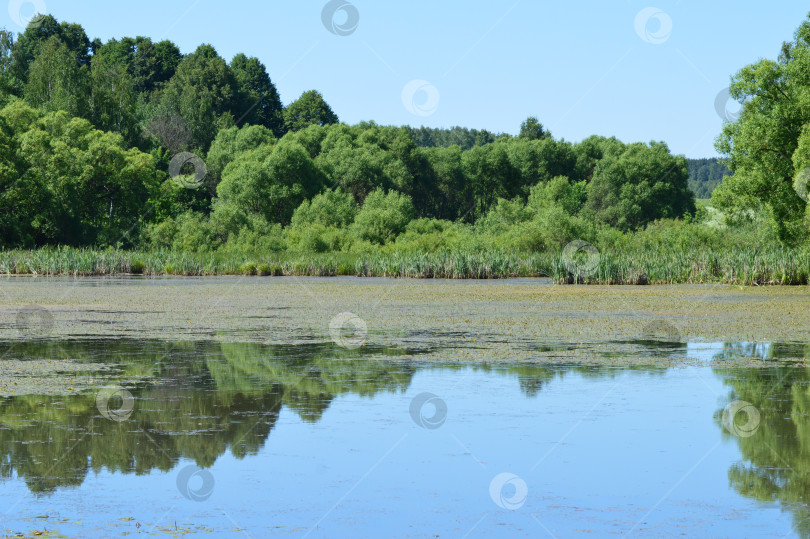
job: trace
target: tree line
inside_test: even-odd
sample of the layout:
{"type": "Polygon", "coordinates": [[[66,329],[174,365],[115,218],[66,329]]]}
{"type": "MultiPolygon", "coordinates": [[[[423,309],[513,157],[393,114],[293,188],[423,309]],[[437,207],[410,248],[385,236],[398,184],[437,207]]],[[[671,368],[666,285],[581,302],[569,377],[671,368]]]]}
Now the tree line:
{"type": "Polygon", "coordinates": [[[664,142],[626,144],[614,138],[594,136],[576,144],[554,138],[535,117],[525,120],[518,136],[455,128],[449,130],[342,123],[320,93],[312,89],[285,107],[264,65],[257,58],[238,53],[229,63],[208,43],[185,55],[171,42],[140,37],[90,41],[82,27],[47,16],[18,35],[0,32],[0,241],[5,248],[51,245],[145,245],[195,249],[238,241],[251,248],[267,248],[279,231],[320,243],[309,247],[342,249],[355,242],[370,246],[389,243],[408,228],[442,230],[453,224],[489,223],[490,227],[540,220],[561,230],[560,239],[587,224],[625,232],[636,230],[657,219],[686,217],[695,213],[694,197],[688,188],[687,159],[672,155],[664,142]],[[202,173],[187,159],[178,176],[169,165],[188,151],[204,162],[202,173]]]}

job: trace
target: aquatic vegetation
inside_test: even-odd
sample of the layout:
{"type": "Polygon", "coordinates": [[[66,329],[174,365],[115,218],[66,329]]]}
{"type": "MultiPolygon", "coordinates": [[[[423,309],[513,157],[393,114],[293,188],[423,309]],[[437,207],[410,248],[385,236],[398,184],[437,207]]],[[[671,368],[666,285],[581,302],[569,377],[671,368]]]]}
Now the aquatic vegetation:
{"type": "Polygon", "coordinates": [[[810,251],[806,249],[771,248],[756,250],[742,246],[721,250],[706,248],[666,248],[601,250],[592,267],[580,268],[566,259],[562,250],[536,253],[495,250],[481,252],[441,250],[436,252],[340,253],[268,253],[264,255],[219,252],[128,251],[124,250],[80,248],[45,248],[37,250],[0,250],[0,273],[8,275],[84,276],[130,274],[152,276],[172,275],[187,276],[231,275],[278,276],[349,276],[411,278],[492,279],[516,277],[547,277],[559,283],[580,284],[642,284],[719,283],[745,285],[807,285],[810,272],[810,251]]]}

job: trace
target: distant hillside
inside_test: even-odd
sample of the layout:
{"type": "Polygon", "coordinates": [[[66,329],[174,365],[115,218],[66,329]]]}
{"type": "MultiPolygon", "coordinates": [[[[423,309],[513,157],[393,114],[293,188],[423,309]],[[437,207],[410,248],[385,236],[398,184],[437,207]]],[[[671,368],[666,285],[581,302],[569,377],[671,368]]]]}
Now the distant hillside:
{"type": "Polygon", "coordinates": [[[721,164],[717,158],[705,158],[703,159],[688,159],[688,166],[689,176],[688,185],[698,199],[710,198],[715,187],[721,183],[723,177],[732,175],[728,168],[721,164]]]}
{"type": "Polygon", "coordinates": [[[492,133],[486,130],[469,129],[456,126],[449,129],[435,128],[430,128],[422,126],[418,128],[408,127],[413,138],[417,145],[421,147],[449,147],[454,145],[458,145],[464,150],[468,150],[474,147],[488,144],[505,135],[492,133]]]}

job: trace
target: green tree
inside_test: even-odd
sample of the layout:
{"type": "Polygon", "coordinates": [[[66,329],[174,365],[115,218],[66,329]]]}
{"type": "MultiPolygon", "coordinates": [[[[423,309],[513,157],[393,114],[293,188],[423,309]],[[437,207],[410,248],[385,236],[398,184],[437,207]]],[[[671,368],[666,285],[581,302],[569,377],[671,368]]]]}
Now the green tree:
{"type": "Polygon", "coordinates": [[[136,146],[140,139],[140,131],[137,119],[136,102],[137,97],[134,91],[131,76],[123,65],[117,63],[105,61],[104,53],[96,52],[91,63],[90,80],[90,99],[88,117],[95,126],[102,130],[113,131],[121,134],[130,146],[136,146]]]}
{"type": "Polygon", "coordinates": [[[702,159],[688,159],[689,175],[690,173],[689,183],[690,189],[694,192],[697,199],[703,199],[710,198],[714,189],[722,182],[725,177],[730,175],[728,168],[721,164],[717,158],[704,158],[702,159]]]}
{"type": "Polygon", "coordinates": [[[132,79],[132,85],[135,92],[139,94],[149,94],[162,88],[172,77],[183,58],[178,47],[170,41],[166,40],[155,43],[149,38],[139,36],[135,38],[126,37],[120,40],[112,39],[101,46],[94,56],[93,63],[97,62],[95,56],[101,56],[108,62],[124,67],[132,79]]]}
{"type": "Polygon", "coordinates": [[[532,213],[519,198],[508,200],[501,198],[490,208],[488,212],[477,221],[475,225],[478,229],[486,233],[493,233],[498,234],[506,232],[514,225],[531,219],[532,213]]]}
{"type": "Polygon", "coordinates": [[[368,195],[356,218],[353,226],[355,234],[361,239],[378,244],[384,244],[394,240],[400,234],[404,231],[408,223],[414,218],[415,212],[410,198],[395,191],[391,191],[386,194],[382,189],[377,189],[368,195]]]}
{"type": "Polygon", "coordinates": [[[586,207],[597,220],[625,231],[637,229],[656,219],[681,217],[695,212],[694,196],[688,188],[688,171],[685,157],[672,156],[666,144],[653,142],[649,146],[641,143],[629,144],[621,155],[605,157],[597,164],[588,188],[588,199],[586,207]]]}
{"type": "Polygon", "coordinates": [[[379,126],[373,124],[358,136],[358,142],[365,146],[372,146],[380,148],[381,165],[387,178],[395,189],[411,198],[417,216],[422,217],[432,216],[430,212],[430,205],[436,197],[436,188],[435,179],[428,159],[422,150],[415,143],[408,129],[389,126],[379,126]]]}
{"type": "Polygon", "coordinates": [[[230,67],[234,74],[239,92],[239,102],[234,113],[237,119],[237,123],[245,123],[263,126],[268,129],[278,138],[284,135],[284,124],[283,109],[277,89],[271,80],[264,65],[255,57],[248,57],[244,54],[237,54],[231,62],[230,67]]]}
{"type": "Polygon", "coordinates": [[[330,185],[338,186],[352,195],[358,202],[362,202],[372,190],[380,186],[391,187],[390,183],[383,170],[378,148],[356,147],[350,142],[330,146],[327,150],[321,153],[316,160],[318,166],[325,174],[330,185]]]}
{"type": "Polygon", "coordinates": [[[20,177],[25,169],[25,165],[22,161],[19,149],[19,140],[15,139],[14,131],[0,110],[0,207],[5,209],[0,215],[0,244],[5,247],[12,247],[27,243],[24,230],[27,224],[26,215],[21,216],[31,210],[27,207],[13,206],[14,202],[22,196],[30,196],[34,193],[15,192],[24,186],[19,184],[20,177]]]}
{"type": "Polygon", "coordinates": [[[549,137],[540,139],[531,140],[523,138],[514,139],[505,144],[509,162],[518,177],[515,193],[525,197],[528,193],[528,189],[540,182],[545,182],[556,176],[576,177],[576,169],[577,157],[571,144],[563,141],[556,141],[549,137]]]}
{"type": "Polygon", "coordinates": [[[235,109],[237,93],[237,82],[230,68],[211,45],[201,45],[195,52],[184,58],[167,84],[161,99],[158,118],[174,117],[182,120],[188,130],[190,136],[188,144],[190,148],[206,152],[215,137],[219,127],[234,123],[231,111],[235,109]]]}
{"type": "Polygon", "coordinates": [[[14,34],[4,29],[0,29],[0,106],[3,106],[5,99],[15,91],[20,85],[15,79],[11,68],[12,64],[14,45],[14,34]]]}
{"type": "Polygon", "coordinates": [[[593,135],[573,146],[573,150],[576,161],[575,167],[575,173],[571,175],[563,173],[560,174],[569,176],[572,180],[584,180],[588,182],[592,180],[594,171],[599,161],[606,157],[621,155],[626,149],[626,145],[614,137],[609,138],[593,135]]]}
{"type": "Polygon", "coordinates": [[[474,148],[462,154],[462,161],[467,182],[466,188],[470,192],[464,197],[472,201],[472,206],[463,212],[472,221],[485,214],[498,198],[510,199],[518,195],[520,190],[519,173],[509,162],[508,149],[509,141],[502,140],[496,143],[474,148]]]}
{"type": "Polygon", "coordinates": [[[73,116],[86,117],[89,110],[90,84],[88,67],[78,62],[73,51],[57,37],[53,36],[43,43],[36,58],[31,65],[24,93],[25,99],[32,105],[49,111],[64,110],[73,116]]]}
{"type": "Polygon", "coordinates": [[[574,215],[581,210],[587,198],[587,187],[584,181],[573,183],[565,176],[558,176],[547,182],[538,184],[530,189],[527,206],[536,212],[554,206],[560,206],[567,214],[574,215]]]}
{"type": "Polygon", "coordinates": [[[730,91],[732,97],[743,104],[737,121],[725,125],[716,145],[718,151],[727,156],[726,163],[733,173],[713,192],[713,206],[728,212],[743,212],[764,206],[770,213],[781,240],[791,244],[807,237],[807,226],[803,221],[807,204],[794,189],[794,182],[807,165],[810,145],[800,145],[800,139],[810,123],[810,76],[810,20],[805,20],[796,31],[793,41],[784,44],[777,60],[763,59],[740,70],[732,79],[730,91]]]}
{"type": "Polygon", "coordinates": [[[317,158],[321,152],[323,142],[327,135],[327,129],[315,125],[311,125],[303,129],[294,133],[287,133],[286,137],[296,141],[305,148],[313,159],[317,158]]]}
{"type": "Polygon", "coordinates": [[[316,159],[316,164],[325,174],[332,185],[340,187],[353,195],[358,202],[362,202],[371,191],[379,187],[386,189],[394,188],[410,195],[416,186],[416,177],[414,173],[420,166],[417,159],[422,158],[425,167],[429,166],[426,160],[417,153],[417,149],[410,138],[407,131],[394,128],[380,128],[374,124],[363,124],[356,126],[337,124],[320,128],[310,127],[303,132],[321,129],[327,133],[320,143],[320,152],[316,159]]]}
{"type": "Polygon", "coordinates": [[[125,234],[139,224],[148,200],[155,192],[159,178],[153,158],[135,149],[127,149],[120,135],[96,130],[87,120],[70,117],[63,111],[44,114],[16,101],[0,111],[0,115],[13,134],[13,142],[23,166],[17,175],[4,179],[0,196],[0,209],[5,227],[0,236],[13,245],[65,244],[70,245],[111,244],[128,241],[125,234]]]}
{"type": "Polygon", "coordinates": [[[233,127],[221,130],[212,144],[206,159],[209,180],[215,189],[221,179],[223,169],[241,153],[256,149],[263,145],[271,145],[275,143],[276,139],[271,131],[265,127],[254,125],[250,125],[241,128],[233,127]]]}
{"type": "Polygon", "coordinates": [[[313,224],[325,227],[340,228],[345,228],[353,223],[359,209],[353,197],[339,189],[334,190],[328,189],[314,197],[311,201],[305,200],[295,211],[292,217],[291,224],[292,228],[305,228],[313,224]]]}
{"type": "Polygon", "coordinates": [[[323,126],[331,124],[335,124],[339,122],[338,116],[333,111],[318,91],[311,90],[304,93],[295,101],[285,108],[283,113],[285,130],[294,132],[305,128],[310,125],[314,125],[323,126]]]}
{"type": "Polygon", "coordinates": [[[551,137],[550,133],[546,130],[536,117],[530,115],[521,125],[519,138],[527,140],[540,140],[551,137]]]}
{"type": "Polygon", "coordinates": [[[254,150],[242,153],[224,169],[221,181],[217,188],[217,193],[223,202],[233,204],[245,211],[260,214],[270,222],[285,224],[289,222],[295,209],[305,200],[317,193],[323,185],[323,178],[304,148],[294,141],[284,138],[275,146],[263,145],[254,150]]]}
{"type": "Polygon", "coordinates": [[[486,130],[482,130],[470,129],[456,126],[449,129],[435,128],[430,128],[423,126],[417,128],[408,127],[407,128],[416,144],[420,147],[427,148],[439,147],[446,148],[454,146],[458,146],[463,150],[468,150],[476,146],[480,146],[492,143],[499,138],[507,137],[509,135],[496,135],[486,130]]]}
{"type": "Polygon", "coordinates": [[[76,63],[81,66],[89,66],[92,50],[92,45],[81,25],[63,22],[59,23],[53,16],[47,15],[38,20],[38,25],[31,25],[22,33],[17,36],[11,58],[10,67],[11,74],[18,85],[18,92],[21,93],[23,85],[28,81],[29,70],[32,64],[40,53],[40,49],[53,37],[64,43],[73,56],[76,63]]]}
{"type": "Polygon", "coordinates": [[[432,180],[433,186],[433,197],[429,204],[428,213],[440,219],[455,220],[464,216],[464,213],[472,207],[472,200],[465,197],[465,188],[466,180],[462,160],[462,149],[458,146],[452,146],[448,148],[430,148],[423,150],[423,154],[428,161],[433,176],[432,180]]]}

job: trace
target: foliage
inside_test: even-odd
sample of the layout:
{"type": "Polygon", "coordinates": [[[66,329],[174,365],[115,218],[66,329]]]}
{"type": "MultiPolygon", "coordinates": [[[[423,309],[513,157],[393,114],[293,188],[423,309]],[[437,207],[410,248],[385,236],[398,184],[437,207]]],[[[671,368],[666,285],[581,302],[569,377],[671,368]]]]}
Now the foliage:
{"type": "Polygon", "coordinates": [[[295,211],[292,217],[291,224],[292,228],[303,228],[315,224],[325,227],[346,228],[353,223],[358,212],[358,207],[351,195],[340,190],[328,189],[314,197],[309,201],[305,200],[295,211]]]}
{"type": "Polygon", "coordinates": [[[356,217],[353,227],[355,234],[361,239],[378,244],[384,244],[396,238],[414,217],[414,209],[410,198],[397,192],[393,191],[386,193],[380,188],[369,194],[356,217]]]}
{"type": "Polygon", "coordinates": [[[87,120],[71,118],[64,112],[42,113],[16,101],[0,111],[0,117],[8,128],[5,132],[6,168],[17,172],[4,177],[0,197],[0,237],[6,246],[52,244],[83,245],[96,243],[111,244],[127,241],[127,232],[137,225],[151,195],[156,191],[159,178],[152,157],[135,149],[127,149],[121,136],[96,130],[87,120]]]}
{"type": "Polygon", "coordinates": [[[783,242],[793,244],[806,239],[808,228],[804,220],[807,203],[794,188],[794,180],[805,181],[798,177],[806,165],[809,145],[800,143],[810,121],[809,93],[810,85],[810,20],[805,20],[796,32],[793,41],[784,44],[777,60],[763,59],[740,70],[732,79],[730,91],[732,97],[743,104],[738,121],[726,124],[716,144],[718,151],[728,156],[727,163],[734,175],[726,179],[716,191],[712,201],[719,209],[735,214],[756,211],[764,206],[770,214],[783,242]]]}
{"type": "Polygon", "coordinates": [[[687,159],[689,174],[689,187],[693,192],[696,199],[706,199],[710,197],[713,191],[722,181],[727,176],[731,175],[729,169],[716,158],[707,158],[703,159],[687,159]]]}
{"type": "Polygon", "coordinates": [[[12,50],[9,69],[11,79],[15,82],[18,96],[29,77],[29,69],[39,55],[45,43],[56,41],[65,45],[70,52],[73,60],[80,66],[89,66],[92,49],[91,43],[83,28],[77,24],[63,22],[59,23],[52,15],[46,15],[39,18],[36,25],[29,25],[24,32],[18,35],[12,50]]]}
{"type": "Polygon", "coordinates": [[[195,52],[187,56],[180,62],[174,75],[167,84],[160,101],[162,114],[175,114],[188,128],[190,137],[188,143],[188,148],[205,151],[208,149],[216,134],[211,126],[225,126],[234,121],[232,110],[237,108],[238,90],[236,78],[226,63],[211,45],[201,45],[195,52]]]}
{"type": "Polygon", "coordinates": [[[237,124],[245,123],[265,127],[277,137],[281,137],[284,133],[284,124],[283,109],[279,95],[275,86],[271,81],[264,65],[256,57],[248,57],[240,52],[232,60],[230,66],[235,78],[239,92],[236,110],[237,124]]]}
{"type": "Polygon", "coordinates": [[[685,158],[673,157],[665,144],[652,142],[649,146],[640,143],[628,145],[621,154],[606,157],[599,161],[594,171],[593,178],[588,187],[587,208],[598,220],[622,230],[635,230],[658,218],[673,218],[695,213],[694,198],[687,185],[688,173],[685,158]]]}
{"type": "Polygon", "coordinates": [[[464,150],[468,150],[476,146],[480,146],[491,143],[501,137],[505,137],[507,135],[496,135],[486,130],[469,129],[457,126],[448,129],[421,127],[417,128],[407,127],[411,137],[418,146],[425,148],[431,148],[435,147],[446,148],[457,146],[464,150]]]}
{"type": "Polygon", "coordinates": [[[519,138],[530,140],[539,140],[550,137],[550,133],[546,130],[536,117],[532,116],[524,121],[521,125],[519,134],[519,138]]]}
{"type": "Polygon", "coordinates": [[[106,272],[144,263],[144,273],[263,273],[259,266],[277,268],[269,273],[476,277],[540,275],[569,279],[560,252],[571,240],[585,240],[599,248],[603,256],[589,282],[694,281],[801,283],[807,280],[805,243],[810,214],[800,188],[810,180],[810,91],[810,22],[805,22],[776,61],[763,60],[740,71],[732,81],[731,94],[744,103],[739,121],[726,125],[718,142],[733,176],[716,160],[685,160],[660,142],[626,144],[615,138],[593,136],[576,143],[555,139],[535,116],[525,119],[517,137],[458,127],[443,129],[382,126],[373,122],[345,125],[315,89],[284,107],[268,72],[257,58],[239,53],[228,63],[208,44],[184,56],[174,43],[140,37],[90,41],[81,26],[47,18],[18,35],[0,31],[0,238],[6,271],[106,272]],[[208,172],[200,188],[180,182],[191,172],[187,164],[179,178],[169,178],[169,163],[184,150],[203,158],[208,172]],[[716,186],[710,203],[697,210],[692,190],[704,197],[716,186]],[[120,250],[107,255],[106,247],[138,249],[136,261],[120,250]],[[42,250],[23,252],[9,249],[44,246],[42,250]]]}
{"type": "Polygon", "coordinates": [[[311,90],[304,93],[295,101],[290,104],[283,112],[285,130],[294,132],[305,128],[310,125],[324,126],[338,123],[338,117],[324,100],[322,95],[317,90],[311,90]]]}
{"type": "Polygon", "coordinates": [[[110,61],[106,61],[104,53],[98,52],[92,58],[90,74],[90,97],[89,108],[86,115],[95,126],[102,130],[115,132],[121,134],[130,147],[139,144],[141,135],[137,126],[137,96],[135,92],[132,77],[123,65],[110,61]]]}
{"type": "Polygon", "coordinates": [[[0,106],[4,106],[8,98],[14,91],[19,82],[15,80],[11,70],[12,69],[13,53],[15,42],[13,33],[0,28],[0,106]]]}
{"type": "Polygon", "coordinates": [[[305,149],[291,138],[284,138],[276,145],[263,145],[254,150],[242,153],[223,170],[221,183],[217,187],[217,193],[223,202],[234,204],[249,213],[259,214],[271,222],[285,224],[289,222],[293,212],[303,201],[315,195],[323,186],[323,178],[305,149]]]}
{"type": "Polygon", "coordinates": [[[90,84],[88,67],[77,62],[74,53],[54,35],[42,44],[36,57],[28,70],[28,77],[24,92],[25,99],[33,106],[49,111],[65,111],[72,116],[82,117],[88,114],[87,101],[81,98],[89,93],[90,84]]]}
{"type": "Polygon", "coordinates": [[[261,146],[274,144],[276,140],[271,130],[263,126],[249,125],[240,129],[234,126],[220,131],[213,142],[205,160],[210,184],[216,189],[221,179],[223,170],[230,163],[240,154],[247,151],[254,150],[261,146]]]}
{"type": "Polygon", "coordinates": [[[178,47],[170,41],[166,40],[155,43],[149,38],[139,36],[135,38],[112,39],[105,43],[94,53],[92,61],[96,63],[99,58],[104,58],[104,63],[123,67],[132,80],[132,88],[136,93],[148,96],[154,92],[163,88],[167,82],[171,79],[183,58],[178,47]]]}

